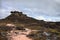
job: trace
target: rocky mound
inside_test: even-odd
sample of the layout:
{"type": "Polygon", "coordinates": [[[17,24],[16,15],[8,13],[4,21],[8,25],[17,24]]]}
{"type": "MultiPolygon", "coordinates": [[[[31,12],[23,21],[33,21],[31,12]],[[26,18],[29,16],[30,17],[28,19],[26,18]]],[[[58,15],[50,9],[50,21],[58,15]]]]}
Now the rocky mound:
{"type": "Polygon", "coordinates": [[[26,15],[22,13],[24,12],[14,11],[9,12],[12,14],[10,15],[4,19],[0,19],[0,24],[7,23],[11,23],[20,24],[24,24],[28,26],[43,26],[49,28],[56,28],[60,29],[60,22],[46,22],[42,20],[38,20],[31,17],[29,17],[26,15]]]}

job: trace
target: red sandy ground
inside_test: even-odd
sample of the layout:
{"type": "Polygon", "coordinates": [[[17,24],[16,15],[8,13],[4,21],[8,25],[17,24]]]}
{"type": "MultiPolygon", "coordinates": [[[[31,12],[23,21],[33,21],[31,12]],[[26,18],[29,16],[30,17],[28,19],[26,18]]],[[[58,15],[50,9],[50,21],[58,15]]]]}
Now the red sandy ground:
{"type": "Polygon", "coordinates": [[[23,31],[18,31],[14,30],[13,32],[12,30],[10,34],[9,32],[10,37],[9,35],[8,40],[33,40],[25,35],[28,35],[31,31],[32,30],[28,30],[25,32],[26,31],[21,32],[23,31]],[[18,34],[15,34],[15,32],[18,32],[18,34]]]}

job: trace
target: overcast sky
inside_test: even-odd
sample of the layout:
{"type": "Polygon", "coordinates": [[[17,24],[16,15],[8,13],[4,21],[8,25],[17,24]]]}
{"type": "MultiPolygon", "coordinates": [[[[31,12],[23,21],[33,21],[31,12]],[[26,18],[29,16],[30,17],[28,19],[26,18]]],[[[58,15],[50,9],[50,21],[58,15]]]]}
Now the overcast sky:
{"type": "Polygon", "coordinates": [[[0,18],[4,18],[9,15],[10,15],[10,11],[16,10],[21,11],[31,17],[35,18],[39,20],[52,21],[60,21],[60,0],[0,0],[0,18]]]}

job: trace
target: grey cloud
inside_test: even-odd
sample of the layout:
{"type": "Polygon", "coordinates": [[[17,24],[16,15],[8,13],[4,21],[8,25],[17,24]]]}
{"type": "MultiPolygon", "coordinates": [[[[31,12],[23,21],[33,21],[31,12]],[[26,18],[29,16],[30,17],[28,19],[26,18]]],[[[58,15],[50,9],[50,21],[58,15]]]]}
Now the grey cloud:
{"type": "Polygon", "coordinates": [[[20,8],[21,6],[26,7],[32,9],[30,8],[34,9],[32,8],[37,8],[39,10],[43,10],[41,11],[46,13],[45,14],[52,16],[58,16],[60,12],[59,9],[60,11],[60,5],[59,7],[60,3],[57,2],[60,0],[56,1],[58,0],[14,0],[16,1],[13,0],[12,2],[10,1],[12,0],[6,0],[9,2],[11,2],[11,5],[12,3],[13,5],[12,4],[13,7],[17,7],[20,8]],[[13,2],[14,2],[14,4],[13,4],[13,2]],[[18,7],[18,6],[19,6],[20,7],[18,7]]]}
{"type": "MultiPolygon", "coordinates": [[[[45,16],[49,15],[48,16],[60,17],[59,14],[60,16],[60,0],[2,0],[2,5],[4,5],[5,5],[9,7],[10,6],[14,8],[18,9],[30,14],[32,13],[33,16],[33,14],[36,15],[47,15],[45,16]],[[28,8],[25,10],[23,9],[28,8]]],[[[10,10],[9,8],[8,10],[10,10]]],[[[5,7],[6,6],[4,6],[4,7],[5,7]]]]}

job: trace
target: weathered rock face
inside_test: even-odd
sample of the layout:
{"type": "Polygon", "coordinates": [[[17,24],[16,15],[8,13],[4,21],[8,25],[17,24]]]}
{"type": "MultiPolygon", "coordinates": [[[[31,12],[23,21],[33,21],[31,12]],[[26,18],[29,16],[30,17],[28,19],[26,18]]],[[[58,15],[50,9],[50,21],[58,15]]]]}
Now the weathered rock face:
{"type": "Polygon", "coordinates": [[[27,17],[27,15],[26,15],[21,12],[15,11],[11,11],[10,13],[12,14],[8,17],[14,17],[12,16],[19,17],[21,18],[22,17],[27,17]]]}

